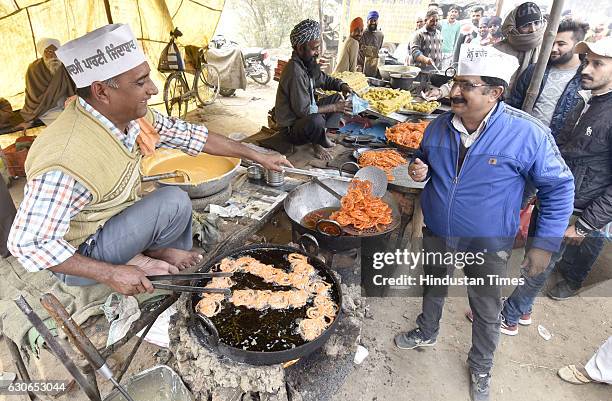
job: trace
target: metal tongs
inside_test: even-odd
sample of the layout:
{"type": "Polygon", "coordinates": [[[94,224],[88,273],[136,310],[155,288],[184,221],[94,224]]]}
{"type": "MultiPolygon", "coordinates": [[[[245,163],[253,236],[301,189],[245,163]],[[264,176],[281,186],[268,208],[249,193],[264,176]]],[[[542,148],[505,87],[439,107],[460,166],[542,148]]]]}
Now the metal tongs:
{"type": "Polygon", "coordinates": [[[148,280],[152,281],[153,287],[157,289],[169,290],[176,292],[207,293],[216,293],[223,294],[227,296],[231,295],[231,290],[228,288],[210,288],[179,285],[159,283],[156,281],[178,281],[195,280],[220,277],[230,277],[234,274],[230,272],[213,272],[211,273],[198,273],[184,274],[162,275],[154,275],[146,276],[148,280]]]}

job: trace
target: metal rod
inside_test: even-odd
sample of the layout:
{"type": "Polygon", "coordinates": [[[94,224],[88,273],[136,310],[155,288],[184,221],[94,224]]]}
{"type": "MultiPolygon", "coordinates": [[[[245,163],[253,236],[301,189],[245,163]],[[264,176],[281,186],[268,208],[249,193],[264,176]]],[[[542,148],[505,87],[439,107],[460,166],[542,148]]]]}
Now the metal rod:
{"type": "Polygon", "coordinates": [[[129,355],[123,364],[119,373],[116,377],[116,381],[120,383],[122,378],[126,372],[130,365],[135,355],[143,341],[154,324],[157,320],[152,320],[143,333],[138,339],[136,343],[132,349],[129,355]]]}
{"type": "MultiPolygon", "coordinates": [[[[27,382],[31,381],[30,377],[18,347],[9,337],[5,336],[5,341],[12,356],[14,362],[19,373],[21,380],[27,382]]],[[[38,399],[34,393],[28,392],[29,399],[33,401],[38,399]]]]}
{"type": "Polygon", "coordinates": [[[169,308],[173,304],[178,300],[179,296],[178,294],[173,294],[164,298],[157,307],[141,314],[141,318],[135,321],[126,335],[118,341],[102,350],[101,353],[103,358],[107,358],[125,344],[135,335],[148,325],[151,321],[155,321],[159,315],[169,308]]]}
{"type": "Polygon", "coordinates": [[[322,178],[328,178],[337,180],[345,182],[350,182],[353,177],[344,177],[321,173],[308,170],[295,168],[283,168],[284,172],[287,173],[297,174],[302,175],[315,177],[322,178]]]}
{"type": "Polygon", "coordinates": [[[114,387],[129,401],[134,401],[120,384],[114,380],[112,371],[108,366],[105,360],[90,340],[85,334],[82,329],[69,315],[59,300],[52,293],[46,293],[41,296],[41,303],[44,307],[60,326],[79,351],[96,370],[102,376],[113,383],[114,387]]]}
{"type": "Polygon", "coordinates": [[[547,24],[537,63],[529,86],[524,100],[522,110],[530,114],[531,114],[540,90],[543,77],[557,32],[562,10],[564,4],[564,0],[554,0],[553,3],[550,14],[550,18],[547,24]]]}
{"type": "Polygon", "coordinates": [[[147,276],[148,281],[168,281],[193,280],[209,278],[224,277],[232,277],[233,273],[229,272],[211,272],[209,273],[201,273],[183,274],[179,274],[157,275],[147,276]]]}
{"type": "Polygon", "coordinates": [[[160,289],[172,291],[177,292],[204,293],[214,293],[228,295],[232,294],[230,288],[210,288],[200,287],[186,286],[167,284],[153,282],[152,284],[155,289],[160,289]]]}
{"type": "Polygon", "coordinates": [[[313,181],[333,196],[339,200],[343,200],[341,195],[326,184],[321,181],[318,177],[313,177],[313,181]]]}
{"type": "Polygon", "coordinates": [[[20,296],[14,301],[30,322],[44,339],[46,343],[54,354],[66,368],[73,377],[90,400],[95,401],[101,401],[100,395],[96,388],[85,377],[68,356],[66,352],[63,348],[51,333],[41,319],[33,310],[23,296],[20,296]]]}

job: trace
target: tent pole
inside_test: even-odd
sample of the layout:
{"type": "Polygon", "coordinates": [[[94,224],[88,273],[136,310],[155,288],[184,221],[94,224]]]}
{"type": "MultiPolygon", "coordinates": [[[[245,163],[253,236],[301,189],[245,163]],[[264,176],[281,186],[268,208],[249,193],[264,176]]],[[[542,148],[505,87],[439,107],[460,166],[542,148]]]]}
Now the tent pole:
{"type": "Polygon", "coordinates": [[[113,22],[109,0],[104,0],[104,4],[107,18],[109,24],[113,24],[113,22]]]}
{"type": "Polygon", "coordinates": [[[557,32],[562,10],[564,4],[564,0],[554,0],[551,10],[549,19],[543,39],[539,56],[532,79],[526,94],[522,109],[531,115],[535,102],[540,91],[540,88],[543,77],[557,32]]]}
{"type": "Polygon", "coordinates": [[[496,5],[496,13],[495,15],[499,17],[501,16],[501,14],[503,6],[504,0],[497,0],[496,5]]]}

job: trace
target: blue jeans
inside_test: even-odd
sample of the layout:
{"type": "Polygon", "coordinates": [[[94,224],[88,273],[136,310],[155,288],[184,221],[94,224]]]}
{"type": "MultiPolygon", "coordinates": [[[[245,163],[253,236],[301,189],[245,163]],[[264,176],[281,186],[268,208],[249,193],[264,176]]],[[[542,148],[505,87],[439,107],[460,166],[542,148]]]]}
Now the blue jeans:
{"type": "Polygon", "coordinates": [[[584,239],[580,246],[568,245],[562,259],[558,262],[556,267],[559,272],[572,288],[578,290],[587,277],[603,248],[605,243],[605,239],[599,232],[595,232],[584,239]]]}
{"type": "MultiPolygon", "coordinates": [[[[535,299],[554,270],[558,268],[571,285],[576,284],[578,289],[588,274],[603,247],[605,239],[596,232],[586,237],[580,246],[561,244],[559,251],[552,254],[550,262],[544,272],[537,276],[529,277],[525,269],[521,269],[521,276],[524,280],[524,284],[517,287],[506,301],[502,313],[507,325],[517,325],[521,315],[531,313],[535,299]]],[[[534,208],[529,228],[529,237],[533,239],[539,209],[534,208]]],[[[530,241],[527,242],[526,251],[530,250],[530,241]]]]}

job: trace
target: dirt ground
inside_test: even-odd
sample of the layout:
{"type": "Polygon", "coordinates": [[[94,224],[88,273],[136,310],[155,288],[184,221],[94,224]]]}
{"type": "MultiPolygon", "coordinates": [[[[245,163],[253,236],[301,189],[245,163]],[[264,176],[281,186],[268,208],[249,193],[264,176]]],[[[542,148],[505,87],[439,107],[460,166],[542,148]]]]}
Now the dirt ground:
{"type": "MultiPolygon", "coordinates": [[[[612,399],[612,387],[596,384],[577,386],[563,383],[556,376],[557,369],[565,364],[586,362],[601,343],[612,334],[612,298],[604,296],[612,293],[612,248],[609,244],[597,262],[587,284],[587,289],[579,296],[564,302],[557,302],[541,296],[537,301],[533,313],[534,324],[528,327],[521,327],[517,337],[502,336],[496,356],[492,385],[492,401],[539,401],[543,400],[568,401],[606,401],[612,399]],[[545,326],[553,335],[550,341],[543,340],[537,333],[537,324],[545,326]]],[[[362,335],[362,343],[371,353],[362,364],[356,367],[344,383],[338,383],[338,392],[334,400],[375,401],[468,400],[468,380],[466,360],[471,341],[471,328],[463,313],[467,310],[467,297],[447,299],[437,346],[423,350],[402,351],[394,347],[393,337],[397,332],[413,328],[421,303],[420,298],[369,298],[373,318],[365,320],[362,335]]],[[[264,87],[251,82],[246,91],[239,91],[235,97],[220,99],[211,106],[192,112],[188,118],[206,124],[211,131],[227,135],[235,133],[254,134],[267,122],[267,112],[273,106],[276,87],[275,81],[264,87]]],[[[151,367],[156,359],[154,355],[159,349],[148,344],[138,352],[130,369],[131,373],[151,367]]],[[[0,370],[15,370],[5,347],[0,345],[0,370]]],[[[13,184],[11,191],[16,204],[22,199],[23,179],[13,184]]],[[[513,253],[511,267],[516,277],[522,255],[522,251],[513,253]]],[[[8,401],[20,400],[12,396],[8,401]]]]}

